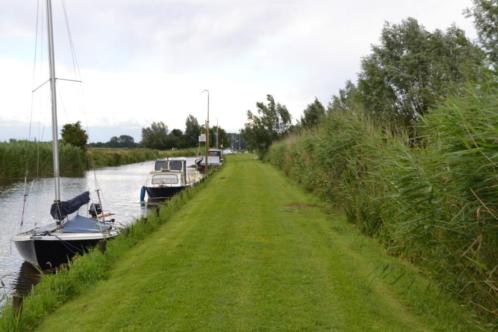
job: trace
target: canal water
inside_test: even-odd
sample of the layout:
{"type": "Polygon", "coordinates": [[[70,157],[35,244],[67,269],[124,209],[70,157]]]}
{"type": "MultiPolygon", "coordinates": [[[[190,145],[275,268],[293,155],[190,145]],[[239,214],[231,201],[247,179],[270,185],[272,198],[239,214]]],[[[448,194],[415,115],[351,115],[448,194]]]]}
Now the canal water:
{"type": "MultiPolygon", "coordinates": [[[[20,256],[11,240],[14,235],[22,231],[53,222],[49,213],[54,195],[54,182],[52,178],[44,178],[28,184],[29,194],[25,207],[23,224],[21,228],[24,188],[23,182],[0,185],[0,308],[4,305],[7,298],[15,292],[21,295],[25,295],[39,278],[37,271],[20,256]]],[[[89,189],[93,201],[97,201],[95,189],[99,187],[104,210],[114,213],[114,217],[120,224],[128,225],[147,213],[147,207],[141,206],[140,201],[140,189],[145,183],[148,173],[154,169],[154,161],[146,162],[115,167],[109,167],[87,172],[83,178],[61,178],[61,195],[63,200],[69,199],[89,189]]],[[[188,158],[188,164],[192,164],[196,158],[188,158]]],[[[80,213],[87,213],[82,206],[80,213]]]]}

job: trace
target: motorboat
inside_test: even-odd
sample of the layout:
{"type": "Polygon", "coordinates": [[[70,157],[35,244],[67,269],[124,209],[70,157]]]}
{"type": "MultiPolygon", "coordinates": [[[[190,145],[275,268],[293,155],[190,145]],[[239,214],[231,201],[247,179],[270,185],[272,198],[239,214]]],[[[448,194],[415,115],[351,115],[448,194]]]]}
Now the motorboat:
{"type": "Polygon", "coordinates": [[[184,189],[192,186],[202,180],[203,176],[198,170],[196,164],[188,165],[187,158],[168,158],[156,160],[154,170],[149,175],[144,186],[142,187],[141,196],[141,201],[144,202],[146,193],[150,201],[166,200],[184,189]]]}

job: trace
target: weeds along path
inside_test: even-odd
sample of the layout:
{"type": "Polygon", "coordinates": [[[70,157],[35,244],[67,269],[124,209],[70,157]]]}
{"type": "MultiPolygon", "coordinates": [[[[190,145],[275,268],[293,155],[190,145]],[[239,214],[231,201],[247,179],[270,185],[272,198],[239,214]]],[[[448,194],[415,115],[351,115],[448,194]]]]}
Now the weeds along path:
{"type": "Polygon", "coordinates": [[[372,240],[361,235],[339,215],[326,214],[320,206],[320,201],[305,193],[273,168],[254,159],[252,155],[232,156],[223,170],[216,174],[209,186],[198,194],[147,240],[133,248],[114,266],[108,279],[96,284],[94,289],[70,301],[46,319],[40,327],[42,331],[114,331],[211,330],[215,331],[250,330],[331,330],[354,331],[377,330],[381,331],[474,330],[469,315],[410,266],[384,254],[383,249],[372,240]]]}

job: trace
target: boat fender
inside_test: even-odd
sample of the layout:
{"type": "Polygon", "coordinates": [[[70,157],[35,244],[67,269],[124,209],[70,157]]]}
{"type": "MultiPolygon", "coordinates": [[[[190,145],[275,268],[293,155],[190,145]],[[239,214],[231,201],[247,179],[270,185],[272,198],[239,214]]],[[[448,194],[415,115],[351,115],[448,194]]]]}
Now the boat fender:
{"type": "Polygon", "coordinates": [[[143,203],[144,203],[146,191],[145,186],[143,186],[141,187],[140,196],[140,202],[143,203]]]}

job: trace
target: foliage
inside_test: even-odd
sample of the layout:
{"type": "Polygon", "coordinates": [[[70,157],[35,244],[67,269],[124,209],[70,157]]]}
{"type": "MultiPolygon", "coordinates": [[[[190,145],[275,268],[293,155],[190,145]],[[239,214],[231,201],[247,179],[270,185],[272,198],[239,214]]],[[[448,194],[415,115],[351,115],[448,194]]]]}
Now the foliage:
{"type": "Polygon", "coordinates": [[[63,143],[70,144],[77,147],[85,149],[88,140],[88,136],[85,130],[82,129],[80,121],[73,124],[66,124],[63,126],[61,134],[63,143]]]}
{"type": "Polygon", "coordinates": [[[291,116],[286,106],[276,103],[272,95],[267,95],[267,99],[268,103],[258,102],[256,103],[257,109],[257,114],[255,114],[250,111],[247,112],[248,120],[242,133],[243,137],[247,143],[249,149],[257,151],[260,156],[264,155],[264,154],[270,146],[272,142],[286,135],[291,125],[291,116]]]}
{"type": "Polygon", "coordinates": [[[463,31],[455,27],[451,27],[444,32],[439,30],[430,33],[414,19],[410,18],[398,25],[386,23],[382,32],[381,44],[373,47],[371,54],[362,60],[362,70],[359,76],[358,87],[365,109],[369,115],[381,122],[392,123],[399,127],[408,128],[412,127],[427,111],[452,93],[458,84],[464,83],[470,80],[477,80],[482,69],[483,53],[467,39],[463,31]]]}
{"type": "MultiPolygon", "coordinates": [[[[209,146],[213,148],[217,147],[216,146],[217,138],[217,134],[219,135],[218,142],[220,149],[223,145],[223,147],[229,147],[231,143],[230,138],[226,132],[223,128],[216,126],[214,126],[209,128],[209,146]]],[[[201,133],[205,133],[205,125],[201,126],[201,133]]]]}
{"type": "Polygon", "coordinates": [[[153,122],[150,127],[142,128],[142,145],[147,148],[154,149],[165,149],[167,144],[168,136],[168,129],[166,125],[162,122],[153,122]]]}
{"type": "Polygon", "coordinates": [[[333,96],[331,101],[328,106],[328,112],[341,111],[357,111],[364,108],[360,97],[358,89],[352,82],[348,80],[344,89],[340,89],[338,95],[333,96]]]}
{"type": "Polygon", "coordinates": [[[185,142],[185,138],[182,131],[179,129],[174,129],[168,134],[167,139],[164,148],[166,149],[179,148],[183,148],[186,146],[185,142]]]}
{"type": "Polygon", "coordinates": [[[267,158],[306,188],[321,195],[335,206],[343,208],[351,222],[355,223],[363,232],[378,237],[393,253],[402,255],[424,267],[464,302],[473,305],[497,324],[498,300],[498,236],[496,230],[498,219],[498,176],[498,149],[495,144],[498,133],[498,88],[495,82],[470,88],[459,96],[451,97],[440,107],[425,117],[419,126],[421,144],[414,148],[407,147],[408,134],[395,137],[370,121],[360,112],[331,112],[317,130],[306,132],[273,145],[267,158]]]}
{"type": "Polygon", "coordinates": [[[120,135],[119,137],[115,136],[111,137],[111,138],[108,145],[111,147],[131,148],[136,146],[136,144],[133,137],[128,135],[120,135]]]}
{"type": "Polygon", "coordinates": [[[199,124],[197,119],[193,116],[189,115],[186,120],[185,125],[185,134],[184,132],[185,139],[185,143],[186,147],[194,147],[198,145],[198,138],[201,132],[201,128],[199,124]]]}
{"type": "Polygon", "coordinates": [[[325,115],[325,108],[316,97],[314,102],[308,105],[306,109],[305,109],[301,118],[300,125],[305,128],[310,128],[318,125],[325,115]]]}
{"type": "Polygon", "coordinates": [[[494,65],[495,69],[498,69],[498,0],[473,0],[474,7],[466,11],[468,16],[472,16],[474,19],[474,23],[478,33],[479,41],[486,53],[489,59],[494,65]]]}
{"type": "MultiPolygon", "coordinates": [[[[205,131],[205,126],[200,126],[196,118],[191,115],[189,115],[186,120],[186,129],[184,133],[179,129],[174,129],[169,132],[166,125],[162,122],[154,123],[149,127],[142,129],[142,144],[144,147],[156,149],[178,149],[194,147],[198,146],[198,138],[202,130],[205,131]]],[[[214,128],[210,128],[210,146],[215,146],[216,140],[216,131],[218,127],[215,126],[214,128]]],[[[230,142],[224,129],[220,127],[219,129],[220,141],[220,145],[224,142],[230,142]]]]}

